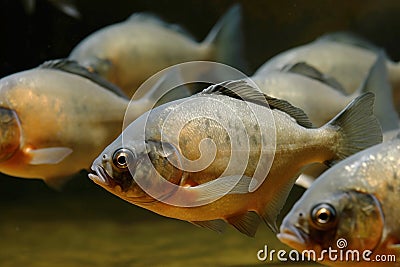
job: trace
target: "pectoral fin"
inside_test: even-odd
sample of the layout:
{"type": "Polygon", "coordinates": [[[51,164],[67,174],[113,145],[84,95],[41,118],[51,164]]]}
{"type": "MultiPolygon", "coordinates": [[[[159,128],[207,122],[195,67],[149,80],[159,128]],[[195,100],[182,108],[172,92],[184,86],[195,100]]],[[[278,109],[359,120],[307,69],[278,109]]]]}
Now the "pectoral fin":
{"type": "Polygon", "coordinates": [[[34,165],[41,165],[48,164],[52,165],[60,163],[63,160],[73,152],[74,151],[70,148],[66,147],[53,147],[49,148],[35,149],[30,149],[26,152],[31,158],[29,164],[34,165]]]}
{"type": "Polygon", "coordinates": [[[273,197],[270,202],[268,202],[262,215],[262,217],[265,223],[269,226],[271,230],[278,234],[279,231],[276,223],[277,221],[278,215],[279,215],[284,205],[293,186],[294,182],[293,180],[293,182],[289,182],[284,186],[274,193],[273,197]]]}
{"type": "Polygon", "coordinates": [[[183,189],[190,193],[193,197],[194,196],[192,204],[197,205],[203,205],[210,202],[215,200],[228,194],[244,194],[249,193],[249,187],[251,180],[251,178],[244,176],[229,176],[225,177],[221,177],[216,180],[209,182],[196,186],[190,187],[183,189]]]}

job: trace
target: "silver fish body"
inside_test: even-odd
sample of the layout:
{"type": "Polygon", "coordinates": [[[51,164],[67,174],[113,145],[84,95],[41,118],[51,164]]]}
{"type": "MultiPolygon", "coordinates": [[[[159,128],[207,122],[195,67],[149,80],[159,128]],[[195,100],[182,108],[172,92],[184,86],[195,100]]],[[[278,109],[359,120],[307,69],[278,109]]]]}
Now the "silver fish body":
{"type": "Polygon", "coordinates": [[[8,76],[0,80],[1,133],[2,137],[0,154],[9,153],[1,157],[0,171],[9,175],[27,178],[42,178],[48,183],[56,187],[63,183],[66,177],[89,167],[92,160],[107,144],[117,137],[121,130],[124,113],[129,101],[87,79],[74,74],[58,70],[36,68],[8,76]]]}
{"type": "Polygon", "coordinates": [[[317,69],[303,62],[287,66],[280,70],[270,70],[267,72],[258,72],[251,78],[259,87],[262,92],[266,94],[277,98],[286,100],[305,111],[305,112],[315,126],[320,126],[326,123],[344,108],[352,99],[365,92],[371,92],[375,94],[375,102],[374,111],[380,122],[384,132],[393,130],[399,127],[398,123],[399,119],[398,115],[393,104],[392,88],[388,80],[388,75],[386,65],[387,57],[383,52],[379,52],[378,56],[369,69],[358,89],[351,94],[347,94],[342,86],[330,77],[322,73],[317,69]]]}
{"type": "Polygon", "coordinates": [[[304,121],[303,112],[284,101],[271,98],[269,100],[272,109],[255,101],[244,101],[236,98],[237,89],[244,94],[254,95],[256,90],[242,82],[223,83],[235,87],[229,94],[219,88],[223,85],[216,85],[207,89],[200,94],[163,105],[140,117],[126,128],[121,136],[108,146],[93,163],[92,168],[96,173],[89,176],[94,182],[127,201],[162,215],[192,222],[199,225],[216,230],[221,230],[221,222],[228,222],[247,235],[254,235],[261,218],[271,227],[275,229],[275,220],[286,199],[300,169],[307,163],[337,160],[355,152],[347,149],[348,142],[353,143],[352,148],[358,150],[354,144],[360,141],[363,146],[381,141],[380,129],[375,118],[370,111],[364,109],[371,109],[372,94],[367,94],[358,99],[326,126],[316,129],[309,128],[311,124],[304,121]],[[354,128],[360,130],[359,126],[354,125],[341,128],[342,123],[348,122],[348,114],[357,115],[359,109],[364,110],[357,121],[368,121],[372,127],[369,136],[357,136],[358,141],[352,140],[354,128]],[[254,192],[250,190],[251,180],[257,169],[257,164],[266,165],[272,158],[270,171],[262,172],[262,181],[254,192]],[[144,184],[162,191],[158,200],[148,194],[138,184],[138,180],[144,180],[144,184]],[[165,179],[180,187],[166,192],[156,177],[157,171],[165,179]],[[164,201],[175,197],[179,200],[191,201],[201,205],[173,205],[164,201]],[[219,191],[236,176],[241,176],[235,187],[223,194],[219,191]],[[177,163],[172,167],[166,159],[172,157],[177,163]],[[187,158],[192,164],[190,170],[183,163],[187,158]],[[273,158],[273,145],[276,139],[276,150],[273,158]],[[150,157],[150,162],[144,163],[145,156],[150,157]],[[344,138],[343,132],[347,132],[347,138],[344,138]],[[239,146],[234,150],[234,143],[239,146]],[[289,114],[296,118],[297,122],[289,114]],[[266,144],[265,148],[260,144],[266,144]]]}
{"type": "Polygon", "coordinates": [[[262,92],[273,97],[286,100],[295,106],[301,108],[307,115],[312,123],[316,126],[321,126],[328,122],[359,94],[358,92],[350,95],[345,95],[339,91],[323,83],[305,76],[293,73],[280,71],[269,71],[271,72],[250,77],[255,82],[262,92]],[[317,95],[320,97],[315,97],[317,95]]]}
{"type": "Polygon", "coordinates": [[[360,152],[342,161],[324,173],[304,194],[284,219],[278,236],[281,241],[300,251],[314,249],[317,253],[330,247],[336,249],[336,243],[340,238],[345,239],[347,243],[346,250],[356,250],[361,253],[367,250],[373,251],[369,257],[372,261],[368,262],[362,260],[358,263],[354,261],[345,262],[333,261],[325,258],[324,264],[335,266],[347,265],[368,266],[399,266],[400,223],[398,204],[400,200],[399,194],[400,186],[400,141],[398,137],[360,152]],[[374,262],[376,255],[395,255],[397,262],[374,262]]]}
{"type": "MultiPolygon", "coordinates": [[[[372,51],[368,49],[357,46],[330,40],[316,40],[314,42],[290,49],[275,56],[269,60],[257,70],[256,75],[283,68],[286,65],[298,62],[306,62],[320,71],[333,77],[338,81],[349,94],[353,93],[362,83],[377,56],[377,51],[372,51]]],[[[393,99],[397,110],[400,111],[400,68],[399,64],[387,59],[386,65],[390,82],[393,89],[393,99]]]]}
{"type": "Polygon", "coordinates": [[[109,81],[122,88],[128,96],[132,96],[142,83],[153,74],[172,65],[189,61],[204,60],[216,61],[237,66],[242,61],[240,53],[241,49],[241,36],[240,31],[241,13],[240,6],[234,6],[220,19],[203,43],[199,43],[176,25],[168,24],[153,15],[142,13],[134,14],[125,21],[103,28],[88,36],[73,49],[69,58],[77,61],[82,65],[99,74],[109,81]]]}

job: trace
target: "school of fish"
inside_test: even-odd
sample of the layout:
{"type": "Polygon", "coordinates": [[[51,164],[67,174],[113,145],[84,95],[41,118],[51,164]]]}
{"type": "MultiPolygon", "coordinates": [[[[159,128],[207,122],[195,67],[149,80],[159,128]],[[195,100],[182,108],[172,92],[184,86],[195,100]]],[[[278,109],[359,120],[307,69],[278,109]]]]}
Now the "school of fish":
{"type": "MultiPolygon", "coordinates": [[[[284,51],[268,60],[248,78],[236,79],[206,68],[188,73],[177,71],[170,66],[191,61],[216,61],[246,72],[247,68],[243,52],[242,11],[237,3],[221,17],[202,42],[198,42],[180,26],[168,23],[151,13],[135,13],[124,21],[103,28],[87,36],[64,59],[50,59],[37,67],[0,78],[0,172],[15,177],[44,180],[49,186],[59,190],[73,176],[84,169],[95,184],[128,202],[163,216],[181,220],[219,232],[229,224],[247,236],[255,236],[261,222],[265,222],[281,242],[300,252],[312,250],[324,256],[316,260],[328,266],[386,266],[379,261],[359,262],[333,261],[321,252],[338,245],[338,240],[346,240],[346,250],[371,251],[370,258],[385,254],[400,258],[400,209],[397,205],[400,192],[400,64],[390,60],[383,49],[356,35],[342,32],[323,35],[310,43],[284,51]],[[305,188],[305,192],[278,226],[278,219],[295,183],[305,188]],[[208,74],[223,82],[193,87],[182,81],[202,82],[208,74]],[[139,90],[149,77],[159,79],[145,90],[139,90]]],[[[74,5],[57,4],[58,8],[73,18],[81,15],[74,5]]],[[[393,261],[391,266],[400,266],[400,259],[393,261]]]]}

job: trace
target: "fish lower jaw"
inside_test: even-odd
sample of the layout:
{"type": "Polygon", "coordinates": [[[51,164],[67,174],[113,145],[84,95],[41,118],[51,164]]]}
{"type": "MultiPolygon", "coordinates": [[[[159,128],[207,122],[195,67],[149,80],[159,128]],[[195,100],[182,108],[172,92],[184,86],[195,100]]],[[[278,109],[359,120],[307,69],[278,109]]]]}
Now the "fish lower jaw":
{"type": "Polygon", "coordinates": [[[110,178],[104,168],[99,165],[92,167],[92,171],[96,173],[97,174],[90,173],[88,176],[91,180],[97,184],[102,185],[109,185],[110,181],[110,178]]]}
{"type": "Polygon", "coordinates": [[[291,231],[284,231],[282,232],[277,234],[277,238],[283,243],[299,251],[303,251],[303,250],[307,249],[307,245],[305,240],[299,236],[299,234],[294,233],[291,231]]]}
{"type": "Polygon", "coordinates": [[[90,179],[97,184],[107,184],[107,181],[106,181],[100,176],[93,174],[89,173],[88,175],[89,179],[90,179]]]}

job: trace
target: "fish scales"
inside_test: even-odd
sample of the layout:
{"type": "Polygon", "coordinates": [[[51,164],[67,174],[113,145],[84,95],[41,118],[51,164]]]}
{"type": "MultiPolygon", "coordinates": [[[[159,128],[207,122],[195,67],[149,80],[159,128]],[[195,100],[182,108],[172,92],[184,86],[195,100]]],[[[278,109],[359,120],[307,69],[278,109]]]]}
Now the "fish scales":
{"type": "MultiPolygon", "coordinates": [[[[398,207],[400,188],[400,139],[397,137],[392,140],[387,141],[360,152],[339,163],[324,173],[305,193],[286,216],[282,224],[280,234],[277,235],[281,241],[300,251],[307,249],[314,249],[318,252],[330,246],[334,246],[339,238],[344,238],[348,243],[347,249],[361,251],[370,250],[374,253],[370,256],[371,260],[377,255],[394,255],[398,258],[400,254],[399,248],[400,241],[399,212],[398,207]],[[311,211],[323,205],[329,205],[326,213],[329,219],[317,226],[311,211]]],[[[356,265],[356,263],[336,262],[325,258],[324,264],[333,266],[356,265]]],[[[386,266],[382,263],[376,262],[366,262],[360,261],[357,266],[386,266]]],[[[391,262],[392,266],[399,266],[400,264],[391,262]]]]}
{"type": "Polygon", "coordinates": [[[123,134],[107,147],[91,167],[97,173],[88,175],[92,180],[107,190],[132,203],[162,215],[192,222],[214,229],[220,227],[214,221],[222,220],[232,224],[245,234],[254,235],[258,225],[256,217],[262,217],[270,227],[275,229],[276,218],[286,199],[300,169],[309,163],[339,160],[354,150],[347,151],[348,142],[364,147],[380,142],[382,138],[379,125],[372,113],[373,94],[368,93],[359,97],[329,123],[320,128],[307,128],[298,124],[312,125],[304,121],[304,112],[292,106],[286,101],[270,98],[260,93],[243,81],[236,81],[210,87],[197,95],[160,106],[140,117],[125,129],[123,134]],[[154,158],[151,163],[144,163],[144,159],[148,151],[160,157],[160,161],[167,161],[169,156],[180,160],[183,154],[196,162],[190,167],[199,168],[188,170],[184,164],[180,172],[179,166],[168,173],[165,179],[181,186],[175,191],[166,192],[151,170],[154,158]],[[241,176],[238,184],[220,198],[202,205],[188,206],[172,205],[138,190],[139,186],[131,175],[139,179],[146,176],[145,183],[162,191],[161,196],[165,198],[172,198],[176,195],[179,200],[197,201],[210,200],[216,195],[221,194],[220,189],[236,175],[241,176]],[[261,166],[273,159],[270,171],[262,174],[265,179],[254,192],[249,191],[249,184],[256,171],[254,163],[262,159],[261,166]],[[129,177],[132,181],[131,186],[120,189],[118,177],[129,177]],[[260,99],[252,99],[258,95],[270,99],[271,107],[261,104],[260,99]],[[371,127],[368,135],[358,135],[359,130],[365,126],[371,127]],[[124,156],[123,165],[115,160],[120,155],[124,156]],[[232,92],[221,88],[229,85],[233,87],[232,92]],[[231,143],[226,142],[227,132],[231,138],[231,143]],[[133,167],[131,174],[127,169],[130,163],[133,167]],[[244,96],[245,101],[238,99],[238,95],[244,96]],[[166,145],[166,150],[159,150],[162,145],[166,145]],[[145,129],[145,135],[139,129],[145,129]]]}

